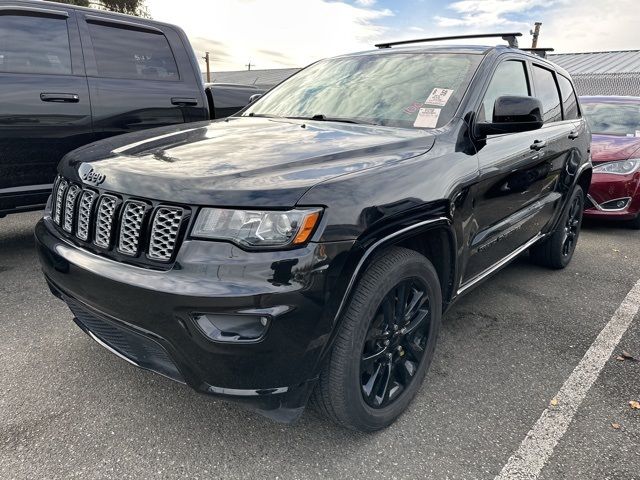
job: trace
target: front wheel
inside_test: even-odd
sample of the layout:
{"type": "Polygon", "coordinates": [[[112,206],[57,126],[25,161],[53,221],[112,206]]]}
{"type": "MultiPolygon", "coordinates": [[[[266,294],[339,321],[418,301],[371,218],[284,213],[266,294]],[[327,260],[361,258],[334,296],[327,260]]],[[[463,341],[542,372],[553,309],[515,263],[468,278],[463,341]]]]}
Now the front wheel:
{"type": "Polygon", "coordinates": [[[363,431],[374,431],[390,425],[407,407],[418,391],[433,357],[442,314],[442,298],[439,280],[434,267],[422,254],[404,248],[392,247],[370,265],[356,286],[343,318],[332,350],[321,374],[311,400],[312,406],[325,417],[347,428],[363,431]]]}
{"type": "Polygon", "coordinates": [[[534,246],[530,250],[530,255],[533,262],[540,265],[556,269],[564,269],[570,262],[575,250],[581,229],[584,207],[584,192],[580,186],[576,186],[573,191],[569,200],[568,206],[556,228],[548,239],[534,246]]]}

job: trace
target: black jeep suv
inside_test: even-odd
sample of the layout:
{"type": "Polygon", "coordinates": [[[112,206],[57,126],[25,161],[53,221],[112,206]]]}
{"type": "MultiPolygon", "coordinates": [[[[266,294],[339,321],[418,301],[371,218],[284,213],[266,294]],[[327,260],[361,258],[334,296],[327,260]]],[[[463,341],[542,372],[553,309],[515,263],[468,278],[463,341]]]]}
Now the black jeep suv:
{"type": "Polygon", "coordinates": [[[45,216],[36,227],[37,246],[44,273],[53,293],[68,303],[79,327],[105,347],[131,363],[185,383],[199,391],[240,402],[282,422],[296,419],[309,401],[324,415],[346,427],[370,432],[393,423],[417,393],[432,359],[443,312],[460,296],[528,249],[534,262],[563,269],[572,257],[580,231],[584,199],[591,178],[590,137],[568,73],[542,58],[511,47],[419,46],[376,50],[319,61],[289,79],[228,120],[169,127],[112,138],[76,150],[64,157],[45,216]]]}

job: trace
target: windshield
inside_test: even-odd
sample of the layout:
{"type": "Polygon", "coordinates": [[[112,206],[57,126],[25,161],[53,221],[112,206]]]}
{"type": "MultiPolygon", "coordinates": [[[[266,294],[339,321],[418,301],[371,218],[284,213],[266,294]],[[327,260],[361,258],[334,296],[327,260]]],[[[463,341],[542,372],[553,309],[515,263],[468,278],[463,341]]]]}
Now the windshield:
{"type": "Polygon", "coordinates": [[[585,115],[593,133],[600,134],[637,137],[640,137],[640,102],[635,102],[624,103],[620,102],[612,103],[589,103],[582,104],[585,115]]]}
{"type": "Polygon", "coordinates": [[[270,116],[350,121],[397,127],[436,128],[446,124],[456,111],[467,85],[483,56],[464,54],[418,54],[396,53],[362,55],[322,60],[303,70],[266,94],[244,112],[243,116],[270,116]]]}

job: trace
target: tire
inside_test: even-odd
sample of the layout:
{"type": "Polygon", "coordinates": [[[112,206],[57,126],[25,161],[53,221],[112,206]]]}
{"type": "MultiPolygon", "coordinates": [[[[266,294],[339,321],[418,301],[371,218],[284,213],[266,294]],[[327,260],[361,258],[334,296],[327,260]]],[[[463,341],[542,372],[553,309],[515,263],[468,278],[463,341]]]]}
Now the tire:
{"type": "Polygon", "coordinates": [[[549,238],[543,242],[533,246],[530,250],[530,257],[533,262],[539,265],[554,269],[563,269],[569,264],[573,256],[578,240],[582,224],[584,205],[584,192],[580,186],[576,186],[573,191],[570,197],[567,208],[563,214],[556,228],[549,238]]]}
{"type": "Polygon", "coordinates": [[[627,224],[629,228],[637,230],[640,230],[640,213],[635,219],[628,222],[627,224]]]}
{"type": "Polygon", "coordinates": [[[392,247],[379,256],[367,269],[357,284],[343,316],[333,345],[310,400],[310,405],[323,416],[344,427],[355,430],[369,432],[387,427],[401,415],[418,392],[433,357],[442,315],[442,295],[438,276],[432,264],[422,255],[409,249],[392,247]],[[389,319],[397,317],[403,319],[395,326],[389,319]],[[403,304],[408,314],[396,314],[403,304]],[[400,303],[396,299],[401,297],[405,299],[400,303]],[[390,378],[385,384],[384,376],[390,378]]]}

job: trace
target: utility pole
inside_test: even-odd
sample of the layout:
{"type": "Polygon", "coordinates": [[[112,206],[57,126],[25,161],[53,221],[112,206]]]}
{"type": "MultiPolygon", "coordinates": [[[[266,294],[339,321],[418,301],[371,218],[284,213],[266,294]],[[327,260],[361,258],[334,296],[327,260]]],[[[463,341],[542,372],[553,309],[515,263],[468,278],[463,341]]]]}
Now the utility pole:
{"type": "Polygon", "coordinates": [[[255,68],[255,64],[252,64],[250,60],[249,59],[249,63],[244,65],[248,68],[248,71],[251,71],[251,67],[254,66],[255,68]]]}
{"type": "Polygon", "coordinates": [[[538,39],[540,31],[540,28],[542,24],[541,22],[535,22],[534,30],[530,31],[530,32],[532,36],[532,47],[530,48],[536,49],[537,47],[538,39]]]}
{"type": "Polygon", "coordinates": [[[205,60],[206,68],[206,73],[207,83],[209,83],[211,82],[210,73],[210,54],[209,52],[205,52],[205,56],[203,57],[201,57],[205,60]]]}

